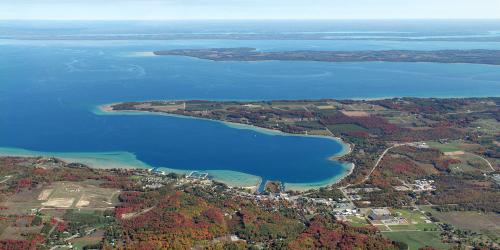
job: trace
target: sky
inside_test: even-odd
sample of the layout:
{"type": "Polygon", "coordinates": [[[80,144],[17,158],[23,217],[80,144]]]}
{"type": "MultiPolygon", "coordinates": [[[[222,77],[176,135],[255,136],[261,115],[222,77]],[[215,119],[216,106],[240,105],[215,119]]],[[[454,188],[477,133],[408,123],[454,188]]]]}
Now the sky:
{"type": "Polygon", "coordinates": [[[71,20],[174,20],[197,19],[482,19],[500,19],[500,0],[0,0],[0,19],[71,20]]]}

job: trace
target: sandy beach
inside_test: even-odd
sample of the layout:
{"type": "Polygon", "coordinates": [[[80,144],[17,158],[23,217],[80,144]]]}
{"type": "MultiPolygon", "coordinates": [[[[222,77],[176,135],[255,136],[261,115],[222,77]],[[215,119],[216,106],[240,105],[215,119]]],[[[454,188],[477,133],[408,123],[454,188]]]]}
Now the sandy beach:
{"type": "Polygon", "coordinates": [[[345,166],[347,171],[341,176],[336,176],[330,179],[324,181],[313,183],[284,183],[285,190],[288,191],[297,191],[302,192],[307,191],[311,189],[318,189],[323,187],[330,186],[339,182],[346,177],[352,174],[353,171],[355,167],[355,164],[351,163],[346,163],[345,166]]]}
{"type": "Polygon", "coordinates": [[[27,150],[15,148],[0,148],[0,156],[29,157],[55,157],[67,162],[81,163],[93,168],[108,169],[118,168],[137,169],[151,168],[152,167],[143,162],[138,160],[134,154],[127,152],[91,152],[87,153],[59,152],[43,152],[27,150]]]}

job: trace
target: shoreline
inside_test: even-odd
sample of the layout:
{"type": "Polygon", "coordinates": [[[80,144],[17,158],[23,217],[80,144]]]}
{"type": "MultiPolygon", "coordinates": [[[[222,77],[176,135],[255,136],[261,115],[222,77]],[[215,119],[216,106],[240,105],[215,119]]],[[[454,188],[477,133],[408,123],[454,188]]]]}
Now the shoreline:
{"type": "Polygon", "coordinates": [[[339,152],[327,157],[328,160],[333,161],[338,161],[337,159],[349,154],[352,152],[352,146],[350,143],[346,143],[342,138],[336,136],[318,135],[299,134],[287,133],[279,130],[267,128],[260,127],[253,125],[233,122],[193,116],[174,114],[170,113],[153,111],[131,110],[113,110],[112,105],[118,104],[122,102],[114,102],[116,103],[111,103],[99,105],[93,110],[94,114],[101,115],[115,114],[130,115],[158,115],[182,118],[185,119],[196,119],[221,123],[231,128],[238,129],[245,129],[269,135],[282,136],[294,136],[310,138],[319,138],[333,140],[339,143],[343,147],[339,152]]]}
{"type": "MultiPolygon", "coordinates": [[[[18,148],[0,147],[0,156],[27,157],[54,157],[69,162],[76,162],[84,164],[92,168],[103,169],[113,169],[117,168],[130,169],[153,169],[155,168],[137,159],[133,153],[127,152],[51,152],[34,151],[18,148]]],[[[98,115],[160,115],[177,117],[185,119],[198,119],[221,123],[229,127],[236,129],[246,129],[270,135],[281,136],[295,136],[319,138],[334,140],[342,145],[342,149],[337,153],[327,158],[327,160],[336,161],[340,158],[352,152],[351,144],[346,143],[340,138],[332,136],[297,134],[292,134],[277,130],[259,127],[251,125],[225,121],[159,112],[143,111],[119,111],[113,110],[111,106],[121,102],[117,102],[97,106],[91,111],[98,115]]],[[[263,180],[262,177],[236,171],[226,170],[184,170],[160,166],[155,169],[184,174],[194,171],[206,172],[215,181],[223,183],[231,187],[237,187],[247,189],[253,192],[257,191],[263,180]]],[[[343,173],[332,177],[323,181],[308,183],[287,183],[283,182],[286,191],[298,191],[300,192],[332,185],[339,182],[343,179],[352,174],[355,164],[339,161],[343,167],[343,173]]]]}
{"type": "Polygon", "coordinates": [[[250,62],[273,61],[291,61],[337,63],[375,62],[404,63],[428,63],[451,64],[463,64],[500,65],[500,61],[497,57],[500,55],[500,51],[495,49],[487,50],[468,49],[455,50],[451,49],[431,50],[406,49],[404,50],[392,49],[372,50],[368,49],[364,50],[310,50],[306,49],[298,50],[268,51],[263,51],[251,46],[241,46],[239,47],[199,48],[156,50],[152,54],[159,56],[182,56],[217,62],[250,62]],[[483,60],[475,60],[475,58],[480,58],[483,60]]]}
{"type": "MultiPolygon", "coordinates": [[[[98,115],[120,114],[125,115],[158,115],[176,117],[187,119],[197,119],[221,123],[231,128],[238,129],[246,129],[270,135],[279,136],[295,136],[326,139],[333,140],[339,143],[343,147],[340,151],[326,158],[328,159],[326,160],[339,162],[343,167],[344,172],[340,175],[334,176],[323,181],[308,183],[289,183],[283,182],[286,191],[297,191],[302,192],[311,189],[318,189],[322,187],[326,187],[338,183],[353,173],[355,167],[355,163],[340,161],[339,159],[353,152],[353,146],[349,143],[344,142],[341,137],[332,136],[318,135],[296,134],[288,133],[278,130],[260,127],[252,125],[214,119],[191,116],[152,111],[128,110],[115,110],[111,107],[122,102],[114,102],[116,103],[111,103],[99,105],[94,109],[94,113],[98,115]]],[[[231,181],[223,180],[212,175],[216,181],[219,181],[229,186],[235,186],[252,190],[252,191],[257,190],[263,180],[262,177],[257,177],[260,179],[256,186],[248,186],[231,183],[231,181]]],[[[157,169],[167,169],[171,171],[184,173],[194,171],[198,171],[210,173],[212,171],[218,171],[216,170],[183,170],[160,167],[157,169]]],[[[236,173],[241,173],[241,172],[226,170],[219,170],[222,171],[228,171],[236,173]]]]}
{"type": "Polygon", "coordinates": [[[234,188],[236,187],[250,190],[253,192],[257,191],[257,189],[262,181],[262,177],[241,172],[229,170],[201,170],[203,169],[195,170],[189,170],[177,169],[165,167],[159,167],[155,169],[160,171],[164,171],[168,173],[187,174],[195,171],[198,172],[207,173],[212,180],[223,183],[228,186],[234,188]]]}
{"type": "Polygon", "coordinates": [[[348,162],[350,163],[343,164],[346,170],[345,174],[340,177],[336,176],[329,179],[325,181],[316,182],[308,183],[283,183],[285,191],[296,191],[303,192],[307,191],[311,189],[318,189],[324,187],[333,185],[338,183],[348,176],[352,174],[354,170],[356,164],[348,162]]]}
{"type": "MultiPolygon", "coordinates": [[[[137,159],[134,154],[127,152],[122,152],[118,151],[114,152],[90,152],[86,153],[64,152],[49,152],[35,151],[18,148],[14,148],[0,147],[0,157],[44,157],[48,158],[53,157],[64,161],[68,163],[80,163],[86,165],[91,168],[100,169],[155,169],[151,166],[137,159]]],[[[223,183],[231,187],[239,187],[256,191],[262,181],[261,177],[236,171],[226,170],[188,170],[176,169],[165,167],[158,167],[156,169],[167,172],[171,172],[181,174],[187,174],[194,171],[205,172],[215,181],[223,183]]]]}
{"type": "Polygon", "coordinates": [[[149,169],[153,167],[141,161],[139,161],[133,153],[121,151],[103,152],[51,152],[35,151],[17,148],[0,147],[0,156],[10,157],[54,157],[65,161],[79,163],[87,165],[90,167],[98,169],[112,169],[116,168],[131,169],[149,169]]]}

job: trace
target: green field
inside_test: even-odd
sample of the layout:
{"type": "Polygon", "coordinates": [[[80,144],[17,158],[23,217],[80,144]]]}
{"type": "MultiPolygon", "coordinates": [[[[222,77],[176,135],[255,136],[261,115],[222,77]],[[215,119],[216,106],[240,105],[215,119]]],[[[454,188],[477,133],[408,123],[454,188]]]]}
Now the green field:
{"type": "Polygon", "coordinates": [[[349,224],[356,227],[360,227],[370,225],[370,223],[364,218],[360,218],[356,216],[351,216],[347,217],[349,224]]]}
{"type": "Polygon", "coordinates": [[[414,115],[400,114],[402,113],[396,112],[387,111],[385,112],[379,112],[385,115],[384,116],[390,123],[409,126],[415,124],[423,125],[423,123],[414,115]]]}
{"type": "Polygon", "coordinates": [[[73,249],[80,250],[78,249],[82,249],[86,246],[98,244],[101,241],[99,240],[92,240],[82,239],[78,239],[73,242],[73,249]]]}
{"type": "Polygon", "coordinates": [[[442,222],[446,223],[451,224],[457,228],[461,229],[470,230],[480,233],[494,241],[500,241],[500,216],[494,213],[481,213],[469,211],[462,211],[440,212],[435,210],[430,207],[421,207],[423,210],[433,213],[431,214],[442,222]]]}
{"type": "Polygon", "coordinates": [[[434,141],[427,141],[429,142],[425,142],[431,147],[437,149],[445,153],[448,152],[450,152],[461,151],[460,147],[460,143],[456,142],[451,142],[444,144],[434,141]]]}
{"type": "Polygon", "coordinates": [[[334,125],[329,125],[328,127],[333,133],[346,132],[365,131],[367,131],[367,129],[355,124],[336,124],[334,125]]]}
{"type": "Polygon", "coordinates": [[[474,172],[476,171],[491,172],[491,169],[487,163],[476,155],[470,153],[466,153],[458,156],[454,156],[451,158],[455,158],[461,161],[461,163],[455,164],[450,165],[450,169],[453,171],[457,172],[474,172]]]}
{"type": "Polygon", "coordinates": [[[441,242],[440,234],[439,232],[417,231],[401,231],[397,232],[383,232],[382,234],[392,240],[401,242],[405,242],[409,246],[409,250],[416,250],[422,247],[429,246],[439,249],[448,249],[449,245],[441,242]]]}
{"type": "Polygon", "coordinates": [[[389,231],[389,229],[386,225],[380,224],[374,225],[376,227],[381,231],[383,232],[385,231],[389,231]]]}
{"type": "Polygon", "coordinates": [[[398,215],[407,219],[410,223],[415,222],[420,224],[421,223],[425,223],[426,218],[425,215],[418,211],[413,211],[406,209],[392,209],[392,212],[397,215],[398,215]]]}
{"type": "Polygon", "coordinates": [[[480,119],[471,124],[471,125],[476,127],[475,130],[486,134],[495,136],[496,135],[499,133],[500,133],[500,129],[499,122],[494,119],[480,119]]]}
{"type": "Polygon", "coordinates": [[[414,211],[407,209],[392,209],[393,214],[400,217],[404,217],[408,222],[408,224],[394,225],[389,226],[391,230],[395,231],[408,230],[433,231],[437,230],[437,226],[432,223],[426,223],[426,216],[419,211],[414,211]]]}
{"type": "Polygon", "coordinates": [[[387,226],[393,231],[402,231],[409,230],[428,231],[436,231],[437,229],[436,225],[435,225],[431,223],[427,224],[412,224],[392,225],[387,226]]]}

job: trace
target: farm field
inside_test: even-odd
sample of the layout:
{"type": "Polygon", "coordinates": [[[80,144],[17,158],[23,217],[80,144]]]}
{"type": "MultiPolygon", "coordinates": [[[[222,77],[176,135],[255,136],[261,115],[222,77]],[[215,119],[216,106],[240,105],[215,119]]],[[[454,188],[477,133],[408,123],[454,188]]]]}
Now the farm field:
{"type": "Polygon", "coordinates": [[[449,245],[441,242],[440,234],[439,232],[419,231],[401,231],[397,232],[383,232],[382,234],[392,240],[401,242],[405,242],[409,246],[409,250],[416,250],[422,247],[429,246],[439,249],[448,249],[449,245]]]}
{"type": "Polygon", "coordinates": [[[395,225],[391,225],[387,227],[389,227],[391,231],[437,231],[437,229],[436,225],[435,225],[431,223],[427,224],[409,224],[395,225]]]}
{"type": "Polygon", "coordinates": [[[461,147],[462,143],[454,141],[453,142],[443,143],[438,142],[434,141],[427,141],[429,142],[425,142],[431,147],[437,149],[443,152],[444,153],[454,152],[457,151],[461,151],[464,149],[462,148],[461,147]]]}
{"type": "Polygon", "coordinates": [[[439,212],[429,207],[425,207],[424,210],[431,212],[433,216],[440,220],[441,222],[450,224],[457,228],[465,230],[469,230],[481,233],[489,237],[494,240],[499,240],[500,230],[500,216],[496,214],[492,213],[483,213],[464,211],[439,212]]]}
{"type": "Polygon", "coordinates": [[[486,159],[486,157],[482,157],[472,152],[474,152],[482,147],[478,144],[470,144],[459,141],[452,141],[444,143],[433,141],[428,141],[427,145],[442,152],[447,156],[454,159],[455,159],[461,162],[450,165],[450,170],[454,172],[475,172],[479,171],[486,172],[492,172],[492,167],[496,164],[494,160],[490,159],[486,159]]]}
{"type": "Polygon", "coordinates": [[[499,132],[500,134],[500,129],[498,125],[498,122],[494,119],[480,119],[473,123],[473,125],[476,126],[476,131],[491,135],[497,135],[499,132]]]}

